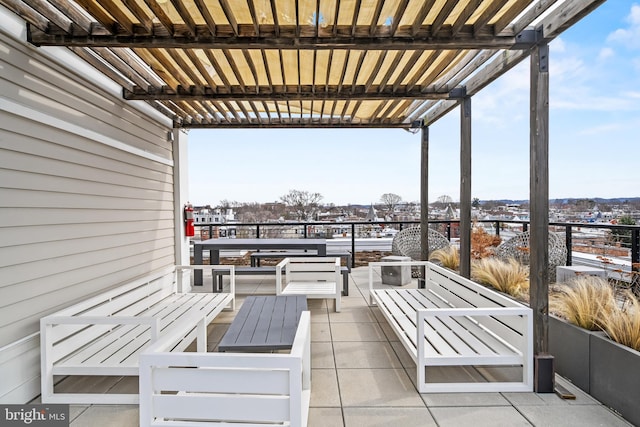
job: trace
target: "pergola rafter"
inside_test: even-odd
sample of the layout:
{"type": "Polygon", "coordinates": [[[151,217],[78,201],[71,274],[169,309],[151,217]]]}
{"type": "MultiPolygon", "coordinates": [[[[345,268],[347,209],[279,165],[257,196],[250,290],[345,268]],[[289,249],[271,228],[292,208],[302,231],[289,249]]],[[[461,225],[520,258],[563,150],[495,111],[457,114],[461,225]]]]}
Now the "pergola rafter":
{"type": "Polygon", "coordinates": [[[463,84],[472,95],[524,59],[539,41],[548,41],[602,2],[594,0],[519,0],[506,3],[496,0],[430,0],[422,2],[377,0],[349,2],[334,0],[296,1],[269,0],[262,5],[252,0],[240,3],[222,0],[215,4],[201,0],[158,2],[154,0],[0,0],[5,5],[28,21],[27,40],[37,46],[67,46],[123,86],[123,97],[165,106],[163,110],[180,127],[226,124],[250,127],[272,123],[300,127],[317,126],[319,119],[342,125],[408,127],[419,118],[430,124],[449,110],[448,91],[463,84]],[[501,51],[501,59],[489,60],[501,51]],[[540,36],[531,36],[536,26],[540,36]]]}

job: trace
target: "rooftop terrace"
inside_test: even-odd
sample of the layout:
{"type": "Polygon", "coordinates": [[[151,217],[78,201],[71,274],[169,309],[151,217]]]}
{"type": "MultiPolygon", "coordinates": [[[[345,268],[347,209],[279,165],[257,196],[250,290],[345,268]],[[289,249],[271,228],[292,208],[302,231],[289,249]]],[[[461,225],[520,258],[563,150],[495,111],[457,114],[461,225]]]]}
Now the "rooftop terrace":
{"type": "MultiPolygon", "coordinates": [[[[350,295],[342,298],[342,312],[336,313],[322,300],[310,300],[312,355],[312,388],[309,426],[458,426],[632,426],[615,413],[561,377],[556,377],[556,382],[575,395],[575,399],[563,399],[555,394],[519,393],[484,393],[418,394],[415,385],[415,366],[378,310],[368,306],[368,268],[354,268],[350,277],[350,295]]],[[[89,406],[71,405],[71,426],[112,426],[125,427],[138,425],[138,407],[134,405],[124,406],[89,406]]],[[[238,308],[245,297],[251,294],[274,294],[273,276],[241,276],[237,278],[238,308]]],[[[118,391],[136,389],[138,378],[129,378],[114,382],[98,377],[74,380],[73,388],[84,387],[93,390],[118,391]]],[[[213,352],[236,313],[223,312],[209,328],[209,350],[213,352]]],[[[470,376],[480,381],[489,372],[465,370],[455,374],[470,376]]],[[[211,292],[211,280],[205,277],[205,285],[197,291],[211,292]]],[[[63,381],[58,387],[71,386],[63,381]]]]}

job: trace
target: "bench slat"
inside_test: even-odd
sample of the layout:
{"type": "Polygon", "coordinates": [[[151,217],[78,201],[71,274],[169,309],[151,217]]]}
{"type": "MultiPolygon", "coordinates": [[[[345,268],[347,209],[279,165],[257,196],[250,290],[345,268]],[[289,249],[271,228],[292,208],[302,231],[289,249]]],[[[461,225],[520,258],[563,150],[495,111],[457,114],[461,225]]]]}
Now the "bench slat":
{"type": "Polygon", "coordinates": [[[373,291],[379,302],[385,309],[389,311],[395,324],[396,325],[392,325],[396,331],[402,331],[402,334],[406,343],[411,345],[412,350],[412,356],[415,358],[417,354],[417,338],[416,319],[415,315],[412,315],[412,310],[408,312],[404,311],[386,291],[380,290],[373,291]]]}
{"type": "MultiPolygon", "coordinates": [[[[477,288],[473,290],[465,284],[458,281],[448,280],[446,284],[438,284],[430,283],[428,289],[442,299],[457,307],[494,307],[498,308],[503,307],[521,307],[516,301],[509,300],[509,304],[502,304],[504,297],[496,292],[481,285],[474,284],[477,288]],[[479,296],[479,292],[483,295],[495,295],[491,298],[479,296]]],[[[488,317],[484,316],[475,320],[484,324],[513,346],[520,347],[523,334],[526,329],[526,323],[522,317],[512,316],[488,317]]]]}
{"type": "Polygon", "coordinates": [[[278,370],[256,369],[205,369],[181,368],[176,366],[167,368],[156,367],[153,372],[153,387],[155,391],[172,390],[188,390],[192,392],[225,393],[270,394],[289,394],[289,380],[288,371],[282,369],[278,370]]]}
{"type": "MultiPolygon", "coordinates": [[[[455,334],[455,338],[452,337],[450,342],[456,342],[461,355],[475,355],[491,356],[497,354],[502,354],[506,355],[515,353],[514,349],[507,346],[500,340],[479,325],[471,320],[469,316],[461,317],[441,316],[433,319],[438,321],[453,334],[455,334]]],[[[427,308],[435,308],[435,305],[431,306],[437,299],[430,299],[423,292],[416,290],[412,295],[427,308]]],[[[441,306],[440,308],[450,308],[447,306],[441,306]]],[[[436,328],[440,331],[443,328],[436,328]]]]}
{"type": "MultiPolygon", "coordinates": [[[[137,366],[139,351],[151,342],[151,337],[149,327],[145,325],[124,325],[101,338],[95,340],[71,357],[57,364],[59,369],[67,369],[72,366],[137,366]]],[[[167,328],[178,323],[180,319],[195,312],[202,312],[204,318],[210,317],[210,307],[219,305],[223,300],[225,296],[221,294],[214,295],[208,294],[178,294],[164,300],[163,305],[157,305],[141,315],[159,318],[159,332],[161,333],[167,328]]]]}
{"type": "Polygon", "coordinates": [[[202,420],[206,421],[211,419],[213,413],[218,420],[234,421],[283,422],[290,418],[290,400],[288,395],[210,394],[197,394],[187,393],[185,394],[169,395],[165,394],[152,396],[152,410],[155,417],[160,418],[170,417],[176,419],[202,420]]]}
{"type": "Polygon", "coordinates": [[[321,298],[327,295],[335,295],[337,286],[336,282],[307,282],[303,281],[301,282],[295,281],[293,282],[289,282],[286,287],[282,291],[282,295],[305,295],[310,298],[315,298],[313,297],[321,298]]]}

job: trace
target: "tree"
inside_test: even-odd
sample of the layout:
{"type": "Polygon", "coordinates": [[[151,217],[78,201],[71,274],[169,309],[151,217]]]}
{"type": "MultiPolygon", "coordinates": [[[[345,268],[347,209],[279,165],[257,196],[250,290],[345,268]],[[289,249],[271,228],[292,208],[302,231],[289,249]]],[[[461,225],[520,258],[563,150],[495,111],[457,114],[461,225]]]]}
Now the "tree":
{"type": "Polygon", "coordinates": [[[383,205],[388,214],[393,214],[395,207],[403,200],[399,195],[392,193],[386,193],[381,196],[380,201],[383,205]]]}
{"type": "Polygon", "coordinates": [[[292,209],[293,213],[297,220],[304,220],[308,221],[311,220],[318,209],[318,204],[323,197],[320,193],[311,193],[307,191],[294,190],[290,190],[289,193],[280,198],[282,202],[292,209]]]}
{"type": "Polygon", "coordinates": [[[443,204],[449,204],[453,202],[453,199],[448,195],[442,195],[437,198],[437,202],[443,204]]]}
{"type": "Polygon", "coordinates": [[[446,195],[442,195],[437,198],[435,203],[433,203],[434,206],[441,209],[453,203],[453,200],[451,196],[446,195]]]}

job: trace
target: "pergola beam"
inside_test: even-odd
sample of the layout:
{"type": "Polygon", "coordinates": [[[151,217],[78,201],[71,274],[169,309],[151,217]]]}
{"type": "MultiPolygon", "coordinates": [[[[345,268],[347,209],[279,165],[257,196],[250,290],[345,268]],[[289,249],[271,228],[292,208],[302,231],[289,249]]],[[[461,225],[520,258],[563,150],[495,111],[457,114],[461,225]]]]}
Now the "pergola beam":
{"type": "MultiPolygon", "coordinates": [[[[303,117],[293,118],[288,118],[284,117],[279,119],[273,119],[267,123],[267,122],[256,119],[238,120],[232,120],[216,122],[182,123],[179,127],[187,127],[191,129],[213,128],[217,129],[232,128],[256,129],[265,128],[287,128],[310,129],[328,128],[393,129],[410,129],[412,124],[405,121],[399,121],[379,120],[370,122],[361,120],[352,122],[345,119],[336,118],[332,119],[311,119],[303,117]]],[[[178,127],[177,123],[174,127],[178,127]]]]}
{"type": "Polygon", "coordinates": [[[188,35],[177,37],[168,34],[140,35],[116,35],[106,34],[76,35],[63,32],[55,33],[46,33],[36,27],[29,25],[27,40],[37,46],[116,47],[145,48],[233,49],[284,49],[307,50],[327,49],[360,50],[405,50],[470,49],[510,49],[517,43],[515,35],[498,36],[488,35],[474,35],[471,28],[464,28],[454,36],[443,36],[419,35],[415,37],[401,36],[336,36],[330,35],[317,37],[291,36],[283,35],[281,29],[279,37],[262,31],[259,36],[214,36],[205,28],[195,36],[188,35]]]}
{"type": "Polygon", "coordinates": [[[383,100],[406,99],[433,100],[448,99],[451,92],[445,88],[437,90],[432,87],[423,88],[417,85],[408,90],[402,87],[394,91],[391,87],[381,88],[375,85],[352,85],[347,88],[343,87],[341,91],[338,85],[315,87],[311,85],[299,86],[260,86],[251,91],[243,91],[244,86],[232,86],[228,87],[220,86],[213,88],[209,86],[192,86],[188,88],[179,85],[176,91],[166,85],[159,90],[135,86],[131,89],[123,89],[124,100],[162,100],[185,101],[227,100],[240,101],[291,101],[300,100],[304,101],[323,100],[383,100]]]}

